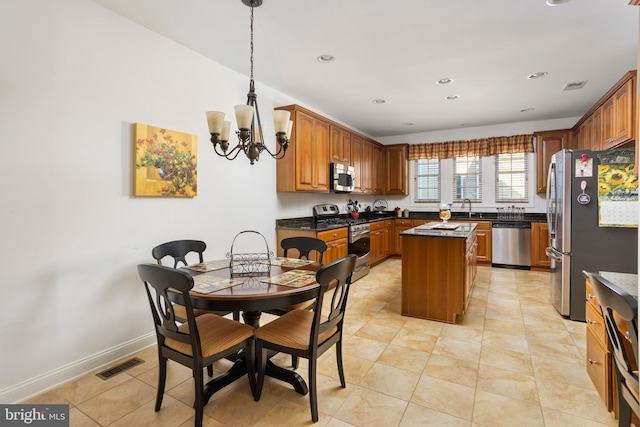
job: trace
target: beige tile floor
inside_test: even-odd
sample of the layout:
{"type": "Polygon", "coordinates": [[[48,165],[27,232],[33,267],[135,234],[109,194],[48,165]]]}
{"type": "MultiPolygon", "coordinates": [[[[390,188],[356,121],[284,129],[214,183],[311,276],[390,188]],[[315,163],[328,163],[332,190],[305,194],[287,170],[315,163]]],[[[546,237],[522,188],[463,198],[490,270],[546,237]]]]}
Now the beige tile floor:
{"type": "MultiPolygon", "coordinates": [[[[556,427],[579,426],[616,426],[616,422],[606,410],[585,372],[585,324],[562,319],[548,302],[549,286],[547,273],[480,267],[468,312],[453,325],[400,316],[401,260],[391,259],[373,268],[370,275],[353,284],[346,319],[344,358],[347,389],[340,388],[334,354],[331,350],[320,358],[318,379],[320,426],[539,426],[556,427]]],[[[188,369],[170,362],[166,391],[161,412],[154,412],[157,364],[155,347],[137,353],[144,363],[104,381],[91,374],[32,399],[29,403],[70,403],[71,426],[193,426],[193,382],[188,369]]],[[[308,397],[298,395],[286,384],[267,378],[260,402],[253,402],[246,377],[216,394],[205,408],[205,426],[290,426],[311,424],[308,397]]],[[[278,356],[277,362],[284,366],[291,365],[288,357],[278,356]]],[[[306,378],[306,361],[301,360],[300,373],[306,378]]],[[[219,362],[215,370],[220,373],[228,362],[219,362]]]]}

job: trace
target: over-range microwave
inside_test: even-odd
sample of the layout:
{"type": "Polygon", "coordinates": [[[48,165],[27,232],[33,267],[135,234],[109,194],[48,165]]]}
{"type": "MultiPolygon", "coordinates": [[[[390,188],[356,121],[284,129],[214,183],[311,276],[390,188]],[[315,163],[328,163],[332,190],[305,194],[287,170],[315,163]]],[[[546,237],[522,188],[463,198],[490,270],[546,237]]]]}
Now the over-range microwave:
{"type": "Polygon", "coordinates": [[[353,166],[346,165],[338,163],[330,163],[330,176],[331,190],[338,192],[350,192],[354,190],[355,174],[355,170],[353,166]]]}

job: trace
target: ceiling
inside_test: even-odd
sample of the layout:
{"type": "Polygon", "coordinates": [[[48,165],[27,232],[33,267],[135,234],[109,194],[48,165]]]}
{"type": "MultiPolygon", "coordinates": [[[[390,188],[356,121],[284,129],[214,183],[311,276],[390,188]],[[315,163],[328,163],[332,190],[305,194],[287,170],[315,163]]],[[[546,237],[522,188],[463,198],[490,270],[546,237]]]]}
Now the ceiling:
{"type": "MultiPolygon", "coordinates": [[[[542,0],[264,0],[263,5],[254,9],[254,75],[259,97],[261,84],[267,85],[372,137],[381,137],[448,129],[581,116],[627,72],[637,67],[639,7],[629,6],[629,0],[574,0],[551,7],[542,0]],[[562,91],[568,83],[588,81],[581,90],[562,91]],[[319,55],[334,55],[335,61],[326,65],[317,61],[319,55]],[[545,78],[528,79],[529,74],[548,72],[545,78]],[[449,85],[437,85],[437,81],[444,78],[453,79],[449,85]],[[374,104],[374,99],[384,99],[386,103],[374,104]],[[459,99],[447,100],[449,95],[457,95],[459,99]]],[[[250,9],[239,0],[92,0],[107,8],[247,76],[249,72],[250,9]]]]}

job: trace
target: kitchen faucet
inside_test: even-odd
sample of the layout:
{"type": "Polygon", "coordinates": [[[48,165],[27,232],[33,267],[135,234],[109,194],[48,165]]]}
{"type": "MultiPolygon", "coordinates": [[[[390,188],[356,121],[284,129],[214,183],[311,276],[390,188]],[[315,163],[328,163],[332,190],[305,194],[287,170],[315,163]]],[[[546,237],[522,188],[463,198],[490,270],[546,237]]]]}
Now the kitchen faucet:
{"type": "Polygon", "coordinates": [[[472,210],[471,201],[469,198],[465,198],[462,203],[461,208],[463,208],[465,207],[465,203],[468,203],[468,217],[470,218],[472,217],[472,213],[471,208],[472,210]]]}

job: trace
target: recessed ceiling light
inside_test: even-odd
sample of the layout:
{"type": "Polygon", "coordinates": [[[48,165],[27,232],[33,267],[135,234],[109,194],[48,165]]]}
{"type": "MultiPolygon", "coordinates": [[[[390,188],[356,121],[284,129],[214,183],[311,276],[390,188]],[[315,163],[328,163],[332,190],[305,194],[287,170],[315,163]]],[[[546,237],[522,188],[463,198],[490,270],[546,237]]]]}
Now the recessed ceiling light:
{"type": "Polygon", "coordinates": [[[335,61],[335,57],[332,55],[324,54],[326,55],[321,55],[317,57],[318,62],[323,63],[330,63],[335,61]]]}
{"type": "Polygon", "coordinates": [[[443,85],[452,83],[453,80],[449,78],[443,78],[439,80],[436,83],[440,85],[443,85]]]}
{"type": "Polygon", "coordinates": [[[539,72],[532,74],[527,77],[529,79],[536,79],[546,77],[548,74],[548,72],[539,72]]]}
{"type": "Polygon", "coordinates": [[[454,100],[459,99],[459,96],[457,95],[450,95],[445,98],[448,100],[454,100]]]}
{"type": "Polygon", "coordinates": [[[555,6],[569,2],[571,0],[546,0],[546,4],[549,6],[555,6]]]}
{"type": "Polygon", "coordinates": [[[533,111],[535,109],[533,108],[530,107],[530,108],[521,109],[520,111],[521,113],[533,111]]]}
{"type": "Polygon", "coordinates": [[[386,103],[386,100],[384,99],[374,99],[372,102],[375,104],[382,104],[386,103]]]}

